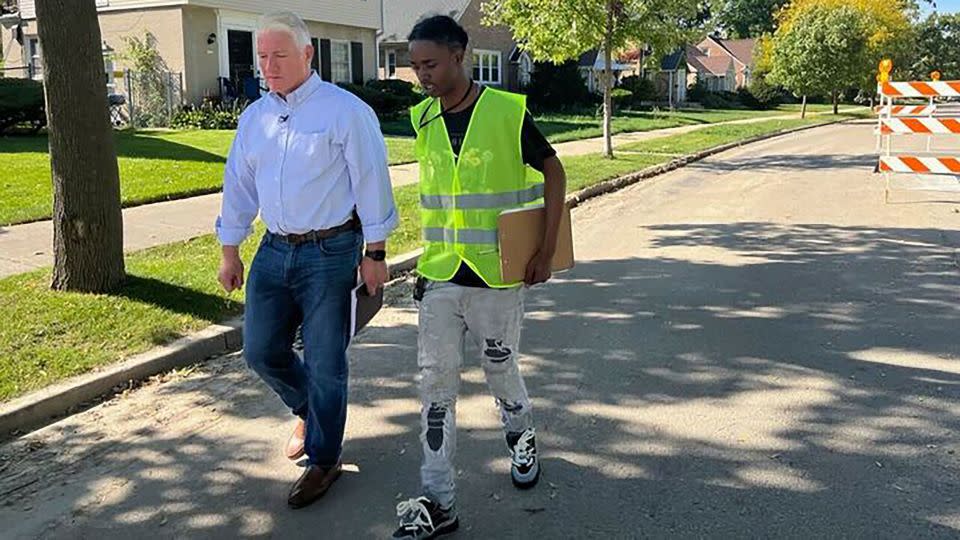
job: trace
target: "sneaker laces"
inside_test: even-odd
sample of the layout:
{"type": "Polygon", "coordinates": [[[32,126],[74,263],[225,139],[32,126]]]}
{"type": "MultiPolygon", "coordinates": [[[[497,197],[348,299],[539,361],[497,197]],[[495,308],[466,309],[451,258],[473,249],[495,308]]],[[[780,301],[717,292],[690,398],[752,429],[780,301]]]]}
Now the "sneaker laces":
{"type": "Polygon", "coordinates": [[[432,518],[425,504],[430,501],[425,497],[418,497],[399,502],[396,508],[398,517],[400,518],[400,527],[412,530],[422,529],[431,532],[434,528],[432,518]]]}
{"type": "Polygon", "coordinates": [[[535,429],[526,429],[512,448],[513,460],[517,465],[529,465],[533,460],[536,450],[533,442],[535,435],[535,429]]]}

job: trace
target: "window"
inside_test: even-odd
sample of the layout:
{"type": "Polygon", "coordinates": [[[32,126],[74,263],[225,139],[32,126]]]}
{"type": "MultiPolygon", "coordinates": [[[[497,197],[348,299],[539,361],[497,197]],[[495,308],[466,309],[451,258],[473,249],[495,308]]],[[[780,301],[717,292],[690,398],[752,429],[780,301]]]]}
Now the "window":
{"type": "Polygon", "coordinates": [[[386,54],[386,74],[387,78],[395,78],[396,76],[397,62],[396,51],[392,50],[388,50],[386,54]]]}
{"type": "Polygon", "coordinates": [[[116,86],[114,78],[114,61],[112,55],[104,54],[103,58],[104,60],[104,66],[106,85],[108,94],[112,94],[116,93],[116,86]]]}
{"type": "Polygon", "coordinates": [[[35,80],[42,80],[43,76],[41,57],[41,50],[39,42],[39,39],[34,37],[28,39],[26,50],[27,57],[26,62],[28,69],[29,76],[35,80]]]}
{"type": "Polygon", "coordinates": [[[352,83],[350,44],[348,42],[333,41],[331,44],[331,56],[332,78],[334,83],[352,83]]]}
{"type": "Polygon", "coordinates": [[[473,55],[473,79],[478,82],[498,85],[501,84],[501,53],[497,51],[474,50],[473,55]]]}
{"type": "Polygon", "coordinates": [[[518,75],[520,86],[525,87],[530,84],[531,76],[534,69],[534,65],[530,57],[526,53],[522,53],[519,58],[518,67],[518,75]]]}

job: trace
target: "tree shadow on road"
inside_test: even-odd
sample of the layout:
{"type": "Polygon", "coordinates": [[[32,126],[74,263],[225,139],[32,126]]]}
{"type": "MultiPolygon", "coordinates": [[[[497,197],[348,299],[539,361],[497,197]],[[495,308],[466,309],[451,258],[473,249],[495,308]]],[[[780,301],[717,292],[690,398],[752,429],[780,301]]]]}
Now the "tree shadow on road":
{"type": "Polygon", "coordinates": [[[753,157],[748,156],[723,160],[708,160],[697,163],[694,167],[701,170],[706,174],[712,173],[748,170],[758,173],[767,172],[799,171],[828,171],[832,169],[845,169],[856,168],[870,170],[876,165],[877,158],[873,156],[836,154],[799,155],[794,154],[784,154],[780,155],[764,155],[753,157]]]}
{"type": "MultiPolygon", "coordinates": [[[[960,348],[958,344],[960,276],[954,257],[958,234],[948,230],[741,223],[652,226],[636,241],[655,249],[656,257],[582,262],[546,288],[529,290],[523,344],[526,382],[535,401],[545,473],[538,489],[520,493],[509,487],[504,444],[475,353],[465,364],[460,406],[459,495],[465,538],[818,537],[955,537],[960,523],[957,452],[960,448],[960,348]]],[[[142,418],[117,418],[110,405],[89,411],[84,424],[65,423],[5,446],[0,497],[14,501],[0,515],[17,529],[27,510],[50,516],[53,537],[245,537],[250,536],[364,538],[389,535],[396,498],[415,495],[419,454],[415,378],[416,330],[408,296],[401,294],[398,308],[411,313],[358,339],[352,348],[351,407],[345,458],[358,467],[311,510],[294,512],[284,508],[285,493],[297,471],[274,467],[290,418],[279,402],[234,359],[216,360],[196,374],[142,390],[142,418]]]]}

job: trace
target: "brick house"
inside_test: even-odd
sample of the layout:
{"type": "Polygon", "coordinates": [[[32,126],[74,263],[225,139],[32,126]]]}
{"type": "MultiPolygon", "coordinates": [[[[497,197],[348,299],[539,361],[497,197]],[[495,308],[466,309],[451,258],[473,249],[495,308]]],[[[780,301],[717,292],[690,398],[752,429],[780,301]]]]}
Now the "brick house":
{"type": "Polygon", "coordinates": [[[695,46],[686,46],[685,53],[689,75],[688,84],[702,83],[709,91],[733,91],[750,85],[754,63],[753,53],[756,43],[756,39],[725,39],[714,36],[708,36],[695,46]]]}

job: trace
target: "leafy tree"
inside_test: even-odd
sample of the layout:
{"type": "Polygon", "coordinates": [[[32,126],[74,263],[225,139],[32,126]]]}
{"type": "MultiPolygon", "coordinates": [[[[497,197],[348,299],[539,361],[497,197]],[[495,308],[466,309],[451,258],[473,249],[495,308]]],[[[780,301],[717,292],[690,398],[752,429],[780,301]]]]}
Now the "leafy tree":
{"type": "Polygon", "coordinates": [[[741,38],[758,37],[763,34],[773,33],[776,28],[776,14],[790,0],[725,0],[717,16],[720,27],[726,30],[731,38],[741,38]]]}
{"type": "Polygon", "coordinates": [[[916,46],[911,67],[911,77],[917,79],[928,79],[931,72],[935,70],[940,71],[944,80],[955,80],[960,79],[960,14],[947,14],[939,15],[935,13],[916,26],[916,46]]]}
{"type": "Polygon", "coordinates": [[[801,116],[805,116],[807,95],[829,94],[833,97],[834,113],[838,112],[838,95],[840,90],[856,84],[860,81],[869,53],[867,39],[868,23],[861,11],[852,6],[845,5],[837,6],[825,3],[809,6],[791,20],[791,24],[779,28],[772,41],[773,70],[770,74],[771,81],[803,97],[801,116]]]}
{"type": "Polygon", "coordinates": [[[863,23],[867,46],[866,58],[858,65],[860,69],[859,78],[850,85],[864,88],[875,88],[876,67],[882,58],[892,58],[895,68],[894,78],[901,78],[905,76],[905,71],[914,52],[914,34],[911,22],[918,14],[917,2],[910,0],[792,0],[788,8],[780,12],[778,23],[778,30],[788,31],[794,27],[808,10],[819,7],[835,9],[845,7],[853,8],[858,12],[863,23]]]}

